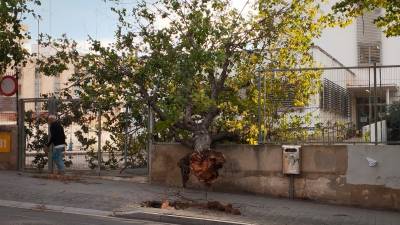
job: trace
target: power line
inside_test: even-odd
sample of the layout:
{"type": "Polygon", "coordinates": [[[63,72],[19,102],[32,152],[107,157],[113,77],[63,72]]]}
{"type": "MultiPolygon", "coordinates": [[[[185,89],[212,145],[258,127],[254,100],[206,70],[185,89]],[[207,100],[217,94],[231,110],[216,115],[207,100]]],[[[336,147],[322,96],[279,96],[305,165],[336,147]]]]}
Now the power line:
{"type": "Polygon", "coordinates": [[[247,1],[244,5],[240,11],[239,15],[240,17],[242,13],[245,8],[248,4],[250,0],[247,0],[247,1]]]}

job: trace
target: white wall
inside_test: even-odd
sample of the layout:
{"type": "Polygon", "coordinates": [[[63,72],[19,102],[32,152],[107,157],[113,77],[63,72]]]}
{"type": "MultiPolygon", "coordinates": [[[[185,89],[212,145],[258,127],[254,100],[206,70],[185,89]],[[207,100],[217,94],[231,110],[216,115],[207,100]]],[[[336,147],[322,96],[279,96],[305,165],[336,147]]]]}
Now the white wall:
{"type": "Polygon", "coordinates": [[[326,51],[340,62],[346,66],[353,66],[357,65],[357,40],[356,23],[354,23],[345,28],[339,28],[341,27],[333,28],[328,28],[324,30],[320,38],[315,41],[316,44],[326,51]]]}
{"type": "MultiPolygon", "coordinates": [[[[322,34],[321,37],[315,40],[316,45],[320,46],[322,48],[346,66],[358,66],[357,53],[357,24],[354,18],[354,22],[348,26],[344,28],[337,27],[325,29],[322,34]]],[[[388,38],[382,33],[382,40],[381,38],[382,46],[382,65],[400,65],[400,37],[396,37],[388,38]]],[[[324,4],[321,9],[325,13],[330,12],[330,9],[333,4],[339,0],[331,0],[324,4]]]]}
{"type": "MultiPolygon", "coordinates": [[[[315,44],[319,46],[326,51],[340,62],[346,66],[353,66],[357,65],[357,29],[355,22],[350,25],[344,28],[337,27],[333,28],[328,28],[323,31],[321,37],[315,40],[315,44]]],[[[339,0],[331,0],[326,2],[321,6],[321,10],[325,13],[329,13],[331,11],[331,7],[339,0]]]]}
{"type": "Polygon", "coordinates": [[[374,146],[376,145],[348,145],[348,166],[346,176],[347,183],[354,184],[382,185],[391,188],[400,188],[400,177],[399,173],[400,165],[399,167],[400,152],[398,146],[382,145],[374,146]],[[377,165],[374,167],[370,167],[366,158],[368,157],[377,161],[377,165]]]}
{"type": "MultiPolygon", "coordinates": [[[[387,131],[386,120],[382,120],[384,121],[378,121],[376,125],[377,125],[377,141],[380,142],[387,142],[387,131]]],[[[363,127],[362,128],[362,132],[363,138],[369,131],[369,139],[371,142],[375,142],[375,123],[371,123],[371,125],[367,125],[363,127]]]]}
{"type": "Polygon", "coordinates": [[[385,65],[400,65],[400,37],[396,37],[386,38],[383,33],[382,42],[382,64],[385,65]]]}

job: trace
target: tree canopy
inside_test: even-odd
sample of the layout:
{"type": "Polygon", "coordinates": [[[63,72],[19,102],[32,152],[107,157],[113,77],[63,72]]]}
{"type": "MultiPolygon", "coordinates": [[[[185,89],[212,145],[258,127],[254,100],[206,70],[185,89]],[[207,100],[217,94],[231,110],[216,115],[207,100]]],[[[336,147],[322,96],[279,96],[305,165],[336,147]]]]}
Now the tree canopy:
{"type": "Polygon", "coordinates": [[[12,68],[20,64],[25,62],[26,57],[29,55],[27,50],[23,48],[22,42],[30,38],[29,33],[23,28],[22,21],[30,14],[36,16],[34,12],[31,8],[29,4],[40,4],[40,0],[8,0],[6,1],[1,1],[0,4],[0,72],[4,72],[8,68],[12,68]]]}
{"type": "Polygon", "coordinates": [[[376,19],[375,22],[378,27],[382,28],[387,37],[400,35],[400,0],[343,0],[336,3],[333,7],[333,16],[339,21],[344,22],[348,22],[357,17],[362,15],[366,12],[376,9],[380,8],[384,9],[383,14],[376,19]]]}

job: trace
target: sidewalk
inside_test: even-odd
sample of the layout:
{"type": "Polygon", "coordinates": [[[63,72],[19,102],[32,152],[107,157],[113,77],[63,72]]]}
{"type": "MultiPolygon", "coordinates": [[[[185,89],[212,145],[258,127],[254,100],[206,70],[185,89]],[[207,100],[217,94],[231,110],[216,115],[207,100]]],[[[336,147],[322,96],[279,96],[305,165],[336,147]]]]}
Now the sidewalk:
{"type": "MultiPolygon", "coordinates": [[[[169,199],[174,200],[182,196],[193,199],[204,200],[206,196],[205,192],[196,190],[185,190],[141,183],[84,178],[80,180],[68,182],[30,177],[34,174],[5,171],[0,171],[0,200],[5,200],[64,206],[117,212],[124,212],[138,210],[139,204],[144,201],[169,199]]],[[[140,208],[140,210],[153,211],[190,216],[198,216],[249,222],[266,225],[400,225],[400,213],[396,212],[364,209],[321,204],[305,201],[291,201],[286,199],[270,198],[262,196],[222,193],[207,193],[207,199],[219,201],[225,203],[231,203],[240,209],[242,216],[237,216],[200,210],[161,210],[140,208]]]]}

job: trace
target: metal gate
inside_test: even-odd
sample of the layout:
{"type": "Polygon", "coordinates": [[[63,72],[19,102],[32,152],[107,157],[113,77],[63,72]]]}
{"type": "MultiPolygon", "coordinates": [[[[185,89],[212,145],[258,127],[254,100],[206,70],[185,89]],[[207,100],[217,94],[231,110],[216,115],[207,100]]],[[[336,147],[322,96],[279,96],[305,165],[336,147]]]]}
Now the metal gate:
{"type": "Polygon", "coordinates": [[[141,146],[137,147],[138,139],[137,135],[129,132],[129,123],[127,123],[123,133],[112,132],[104,126],[105,122],[105,117],[101,112],[92,109],[88,111],[83,110],[83,103],[78,99],[57,99],[53,97],[51,98],[41,98],[19,99],[19,119],[18,124],[19,134],[19,166],[20,170],[32,170],[53,172],[53,167],[51,146],[48,154],[45,154],[44,148],[48,140],[49,127],[47,123],[47,119],[49,115],[56,115],[63,126],[65,131],[67,144],[64,156],[64,162],[66,167],[66,171],[85,171],[98,174],[102,173],[118,172],[113,174],[118,174],[124,171],[128,168],[134,168],[141,173],[147,173],[147,150],[146,146],[141,146]]]}

